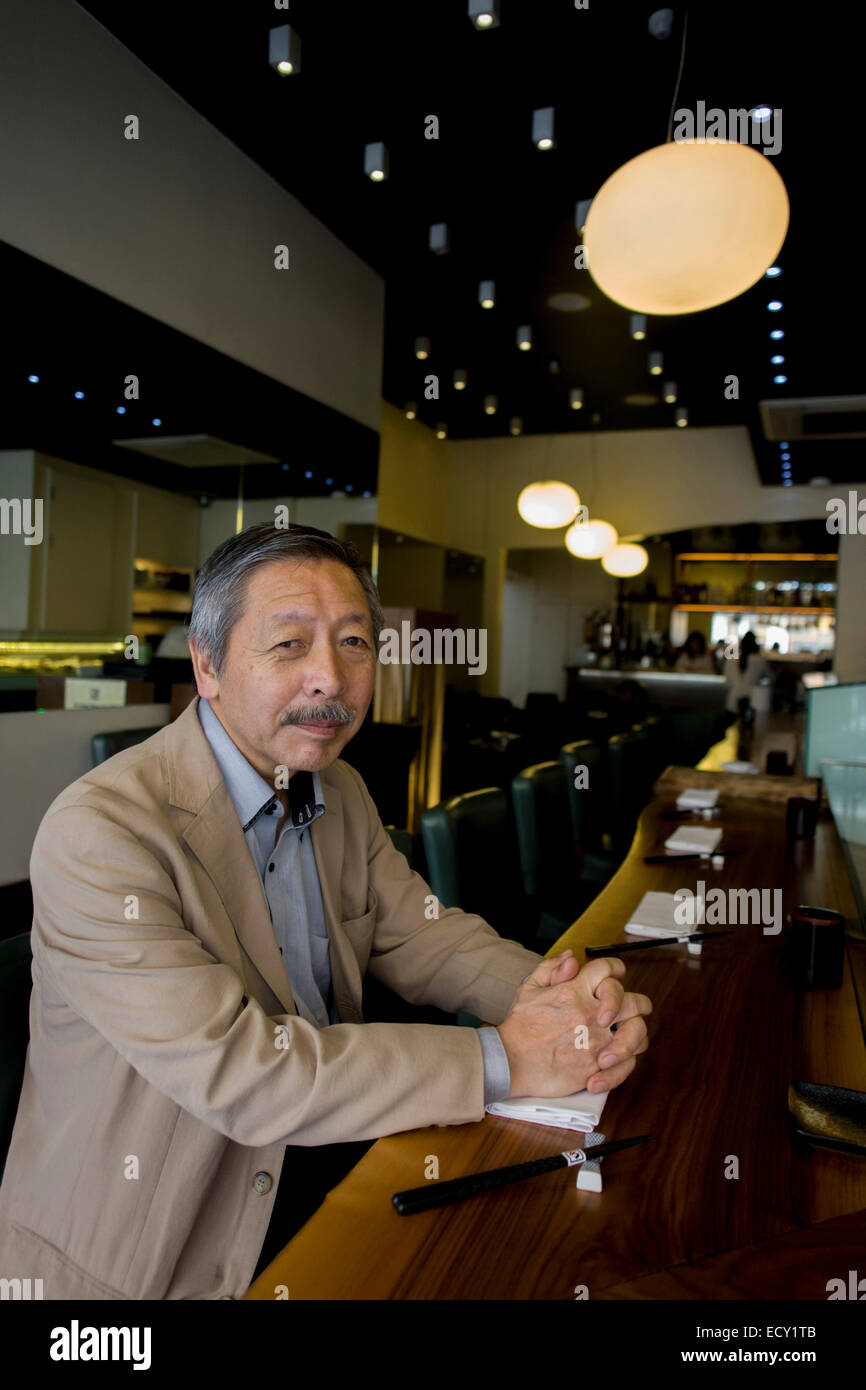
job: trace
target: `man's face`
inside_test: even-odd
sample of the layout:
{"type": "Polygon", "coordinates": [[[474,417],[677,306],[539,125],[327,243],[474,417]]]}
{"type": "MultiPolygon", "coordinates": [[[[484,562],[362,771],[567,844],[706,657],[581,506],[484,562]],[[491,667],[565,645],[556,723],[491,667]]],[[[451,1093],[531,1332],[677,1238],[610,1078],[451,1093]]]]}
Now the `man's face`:
{"type": "Polygon", "coordinates": [[[274,783],[276,767],[317,772],[331,765],[363,722],[373,693],[376,657],[369,606],[361,583],[345,565],[329,559],[284,559],[272,561],[255,569],[247,581],[244,613],[231,631],[223,674],[217,678],[208,660],[191,647],[199,695],[207,698],[233,741],[265,780],[274,783]]]}

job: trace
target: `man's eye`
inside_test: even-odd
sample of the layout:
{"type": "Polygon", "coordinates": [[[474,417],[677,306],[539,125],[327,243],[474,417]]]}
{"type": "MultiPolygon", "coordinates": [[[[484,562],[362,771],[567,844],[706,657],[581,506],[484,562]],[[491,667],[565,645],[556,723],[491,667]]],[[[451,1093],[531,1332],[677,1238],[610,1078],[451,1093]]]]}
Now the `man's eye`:
{"type": "Polygon", "coordinates": [[[301,642],[301,639],[286,639],[286,640],[276,645],[279,647],[288,647],[297,642],[301,642]]]}
{"type": "Polygon", "coordinates": [[[357,636],[353,636],[345,639],[347,642],[360,644],[363,647],[367,647],[368,645],[366,641],[363,637],[357,636]]]}

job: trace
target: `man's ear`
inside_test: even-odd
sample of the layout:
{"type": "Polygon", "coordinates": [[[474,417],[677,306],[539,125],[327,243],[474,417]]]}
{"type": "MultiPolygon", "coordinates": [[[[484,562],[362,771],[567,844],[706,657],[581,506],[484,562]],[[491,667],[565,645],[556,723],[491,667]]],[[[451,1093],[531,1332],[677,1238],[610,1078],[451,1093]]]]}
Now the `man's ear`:
{"type": "Polygon", "coordinates": [[[189,646],[198,695],[206,699],[212,699],[219,695],[219,681],[215,674],[209,657],[204,653],[199,651],[193,638],[190,638],[189,646]]]}

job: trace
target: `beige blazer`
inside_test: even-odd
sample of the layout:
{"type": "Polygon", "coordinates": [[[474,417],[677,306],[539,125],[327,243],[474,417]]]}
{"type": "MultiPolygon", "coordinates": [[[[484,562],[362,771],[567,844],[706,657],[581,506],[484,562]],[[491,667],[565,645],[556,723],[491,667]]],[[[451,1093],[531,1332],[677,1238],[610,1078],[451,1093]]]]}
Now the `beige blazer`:
{"type": "Polygon", "coordinates": [[[263,1244],[287,1144],[307,1146],[371,1138],[426,1125],[475,1122],[483,1116],[483,1056],[475,1029],[424,1024],[364,1024],[360,1007],[365,970],[409,1001],[502,1021],[518,984],[541,957],[499,937],[481,918],[443,907],[437,921],[426,914],[429,887],[393,847],[359,774],[339,759],[320,776],[327,812],[311,826],[328,927],[333,986],[341,1023],[321,1030],[298,1018],[257,872],[221,773],[199,723],[196,699],[174,723],[77,780],[52,803],[37,832],[30,864],[34,901],[31,1037],[21,1098],[0,1195],[0,1277],[42,1279],[45,1299],[217,1299],[245,1293],[263,1244]]]}

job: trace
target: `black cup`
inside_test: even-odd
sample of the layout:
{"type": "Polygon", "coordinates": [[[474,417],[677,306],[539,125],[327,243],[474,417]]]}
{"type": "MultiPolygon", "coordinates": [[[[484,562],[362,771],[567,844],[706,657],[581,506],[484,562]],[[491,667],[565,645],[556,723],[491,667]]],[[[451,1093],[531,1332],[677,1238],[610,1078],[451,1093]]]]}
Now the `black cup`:
{"type": "Polygon", "coordinates": [[[789,839],[814,839],[818,820],[819,800],[803,797],[791,797],[787,803],[787,834],[789,839]]]}
{"type": "Polygon", "coordinates": [[[844,955],[845,918],[837,911],[821,907],[799,906],[791,912],[791,936],[796,977],[801,986],[810,989],[838,988],[842,983],[844,955]]]}

